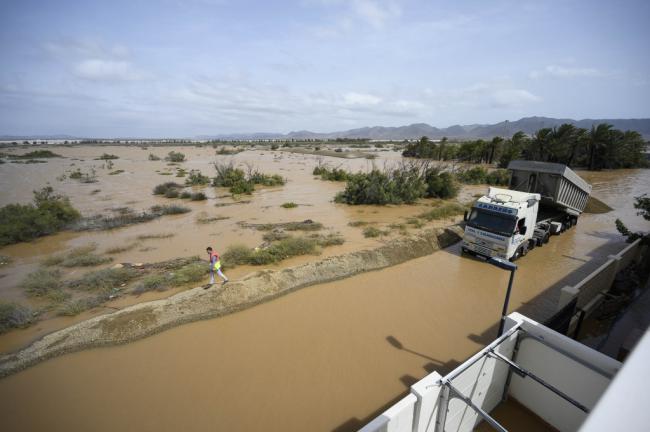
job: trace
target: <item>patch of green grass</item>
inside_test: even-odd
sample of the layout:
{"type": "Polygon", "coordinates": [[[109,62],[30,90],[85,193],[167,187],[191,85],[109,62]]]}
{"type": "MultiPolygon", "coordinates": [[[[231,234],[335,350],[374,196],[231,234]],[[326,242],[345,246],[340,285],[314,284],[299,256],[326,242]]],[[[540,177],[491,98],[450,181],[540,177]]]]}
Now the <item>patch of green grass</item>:
{"type": "Polygon", "coordinates": [[[183,285],[188,283],[197,282],[204,278],[209,271],[209,266],[204,263],[192,263],[182,267],[171,275],[171,285],[174,286],[183,285]]]}
{"type": "Polygon", "coordinates": [[[106,296],[99,296],[87,298],[68,301],[65,302],[58,308],[57,313],[60,316],[75,316],[85,311],[96,307],[100,305],[107,300],[106,296]]]}
{"type": "Polygon", "coordinates": [[[36,297],[43,297],[54,291],[61,290],[61,271],[57,269],[41,268],[27,275],[20,285],[21,288],[25,290],[28,295],[36,297]]]}
{"type": "Polygon", "coordinates": [[[179,197],[179,191],[176,189],[169,189],[165,192],[164,196],[167,198],[175,198],[179,197]]]}
{"type": "Polygon", "coordinates": [[[103,153],[102,155],[95,159],[96,160],[114,160],[119,159],[119,156],[111,154],[103,153]]]}
{"type": "Polygon", "coordinates": [[[205,212],[201,212],[196,218],[196,222],[200,224],[205,224],[219,221],[229,219],[229,217],[225,216],[213,216],[207,215],[209,214],[205,212]]]}
{"type": "Polygon", "coordinates": [[[282,204],[281,203],[281,207],[288,209],[299,207],[297,206],[299,205],[293,202],[286,202],[282,204]]]}
{"type": "Polygon", "coordinates": [[[139,243],[132,243],[132,244],[124,246],[118,246],[106,249],[105,253],[108,254],[117,254],[129,251],[139,246],[139,243]]]}
{"type": "Polygon", "coordinates": [[[108,174],[109,175],[117,175],[122,173],[126,171],[125,170],[119,169],[114,171],[113,171],[108,174]]]}
{"type": "Polygon", "coordinates": [[[21,155],[12,155],[8,157],[15,159],[24,159],[45,158],[58,158],[62,157],[62,156],[53,152],[49,150],[37,150],[21,155]]]}
{"type": "Polygon", "coordinates": [[[370,226],[372,227],[367,227],[363,229],[363,233],[364,237],[369,238],[375,238],[385,234],[384,232],[377,228],[370,226]]]}
{"type": "Polygon", "coordinates": [[[274,231],[266,232],[263,236],[263,240],[269,242],[281,240],[286,238],[290,235],[283,231],[275,230],[274,231]]]}
{"type": "Polygon", "coordinates": [[[158,156],[152,153],[150,153],[148,157],[148,160],[151,161],[158,161],[162,159],[158,156]]]}
{"type": "Polygon", "coordinates": [[[352,221],[348,223],[349,226],[354,227],[359,227],[368,225],[368,222],[364,221],[352,221]]]}
{"type": "Polygon", "coordinates": [[[154,195],[164,195],[170,190],[174,190],[179,189],[183,187],[182,185],[174,182],[167,182],[158,185],[154,187],[153,192],[154,195]]]}
{"type": "Polygon", "coordinates": [[[202,192],[197,192],[195,193],[191,193],[190,198],[191,201],[200,201],[207,200],[207,196],[202,192]]]}
{"type": "Polygon", "coordinates": [[[158,234],[146,234],[138,235],[137,238],[139,240],[160,239],[170,238],[174,236],[176,234],[172,233],[162,233],[158,234]]]}
{"type": "Polygon", "coordinates": [[[170,162],[176,162],[176,163],[185,161],[185,156],[183,153],[172,151],[170,151],[165,159],[166,160],[170,162]]]}
{"type": "Polygon", "coordinates": [[[436,220],[453,217],[458,215],[463,214],[466,209],[465,207],[458,203],[452,202],[447,203],[443,203],[437,206],[430,210],[417,216],[428,221],[436,220]]]}
{"type": "Polygon", "coordinates": [[[0,301],[0,334],[4,333],[12,329],[27,327],[33,320],[32,313],[27,307],[14,303],[0,301]]]}
{"type": "Polygon", "coordinates": [[[73,289],[83,291],[105,291],[120,287],[128,282],[138,276],[138,272],[131,268],[123,267],[121,268],[113,268],[103,269],[87,273],[79,279],[67,282],[67,285],[73,289]]]}
{"type": "Polygon", "coordinates": [[[406,223],[418,229],[423,227],[425,224],[420,219],[416,218],[411,218],[407,219],[406,223]]]}
{"type": "Polygon", "coordinates": [[[141,293],[155,290],[162,291],[168,288],[168,281],[165,275],[158,274],[154,274],[145,276],[137,285],[132,292],[135,294],[141,294],[141,293]]]}
{"type": "Polygon", "coordinates": [[[157,205],[150,208],[151,212],[156,215],[174,215],[187,213],[192,210],[183,206],[171,204],[172,205],[157,205]]]}

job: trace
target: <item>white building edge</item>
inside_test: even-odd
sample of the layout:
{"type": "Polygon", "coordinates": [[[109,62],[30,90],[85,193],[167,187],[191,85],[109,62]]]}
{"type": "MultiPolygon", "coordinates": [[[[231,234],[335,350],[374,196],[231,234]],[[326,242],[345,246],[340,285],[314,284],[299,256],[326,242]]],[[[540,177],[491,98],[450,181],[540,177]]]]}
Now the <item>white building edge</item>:
{"type": "MultiPolygon", "coordinates": [[[[413,385],[409,394],[363,428],[360,432],[458,432],[471,431],[484,421],[496,431],[508,430],[489,414],[504,401],[512,398],[548,425],[560,431],[650,431],[650,408],[647,388],[650,381],[650,337],[647,332],[620,372],[621,363],[572,339],[558,333],[518,313],[512,313],[507,318],[504,334],[444,377],[434,372],[413,385]]],[[[524,426],[516,430],[529,430],[524,426]]]]}

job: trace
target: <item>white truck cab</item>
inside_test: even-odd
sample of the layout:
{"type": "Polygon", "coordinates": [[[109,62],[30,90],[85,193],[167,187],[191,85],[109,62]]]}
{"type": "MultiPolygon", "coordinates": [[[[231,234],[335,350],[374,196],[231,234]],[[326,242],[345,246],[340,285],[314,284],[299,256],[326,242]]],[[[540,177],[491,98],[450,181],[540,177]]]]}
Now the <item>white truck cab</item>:
{"type": "Polygon", "coordinates": [[[483,196],[477,200],[470,212],[466,213],[466,225],[462,245],[462,251],[489,257],[498,257],[513,260],[526,253],[528,247],[528,243],[533,237],[539,209],[540,194],[490,187],[487,195],[483,196]]]}

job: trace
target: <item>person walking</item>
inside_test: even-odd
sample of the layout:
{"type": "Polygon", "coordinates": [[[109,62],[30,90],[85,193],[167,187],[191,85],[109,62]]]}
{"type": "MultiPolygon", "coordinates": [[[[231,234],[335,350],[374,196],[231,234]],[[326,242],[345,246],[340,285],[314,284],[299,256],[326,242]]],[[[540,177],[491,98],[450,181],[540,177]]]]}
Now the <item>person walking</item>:
{"type": "Polygon", "coordinates": [[[221,263],[219,254],[213,251],[212,247],[207,247],[206,250],[209,256],[210,268],[210,285],[213,285],[215,283],[215,279],[214,275],[215,271],[219,277],[224,280],[223,281],[224,286],[229,280],[223,273],[221,270],[221,263]]]}

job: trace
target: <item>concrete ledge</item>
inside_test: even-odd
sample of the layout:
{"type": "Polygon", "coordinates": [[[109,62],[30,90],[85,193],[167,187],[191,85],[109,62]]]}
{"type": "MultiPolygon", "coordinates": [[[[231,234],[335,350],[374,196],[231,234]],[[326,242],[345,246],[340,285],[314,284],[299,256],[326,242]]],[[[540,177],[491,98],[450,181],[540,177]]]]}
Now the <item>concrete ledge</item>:
{"type": "Polygon", "coordinates": [[[462,238],[463,230],[459,225],[449,227],[425,231],[419,235],[396,240],[387,245],[370,250],[365,250],[328,258],[319,261],[281,270],[262,270],[247,276],[241,280],[231,282],[223,287],[208,289],[196,288],[182,292],[168,298],[134,305],[113,313],[96,317],[47,335],[18,352],[0,357],[0,379],[52,357],[89,348],[122,344],[146,337],[182,324],[229,314],[270,300],[304,287],[345,278],[368,271],[377,270],[430,254],[457,242],[462,238]]]}

